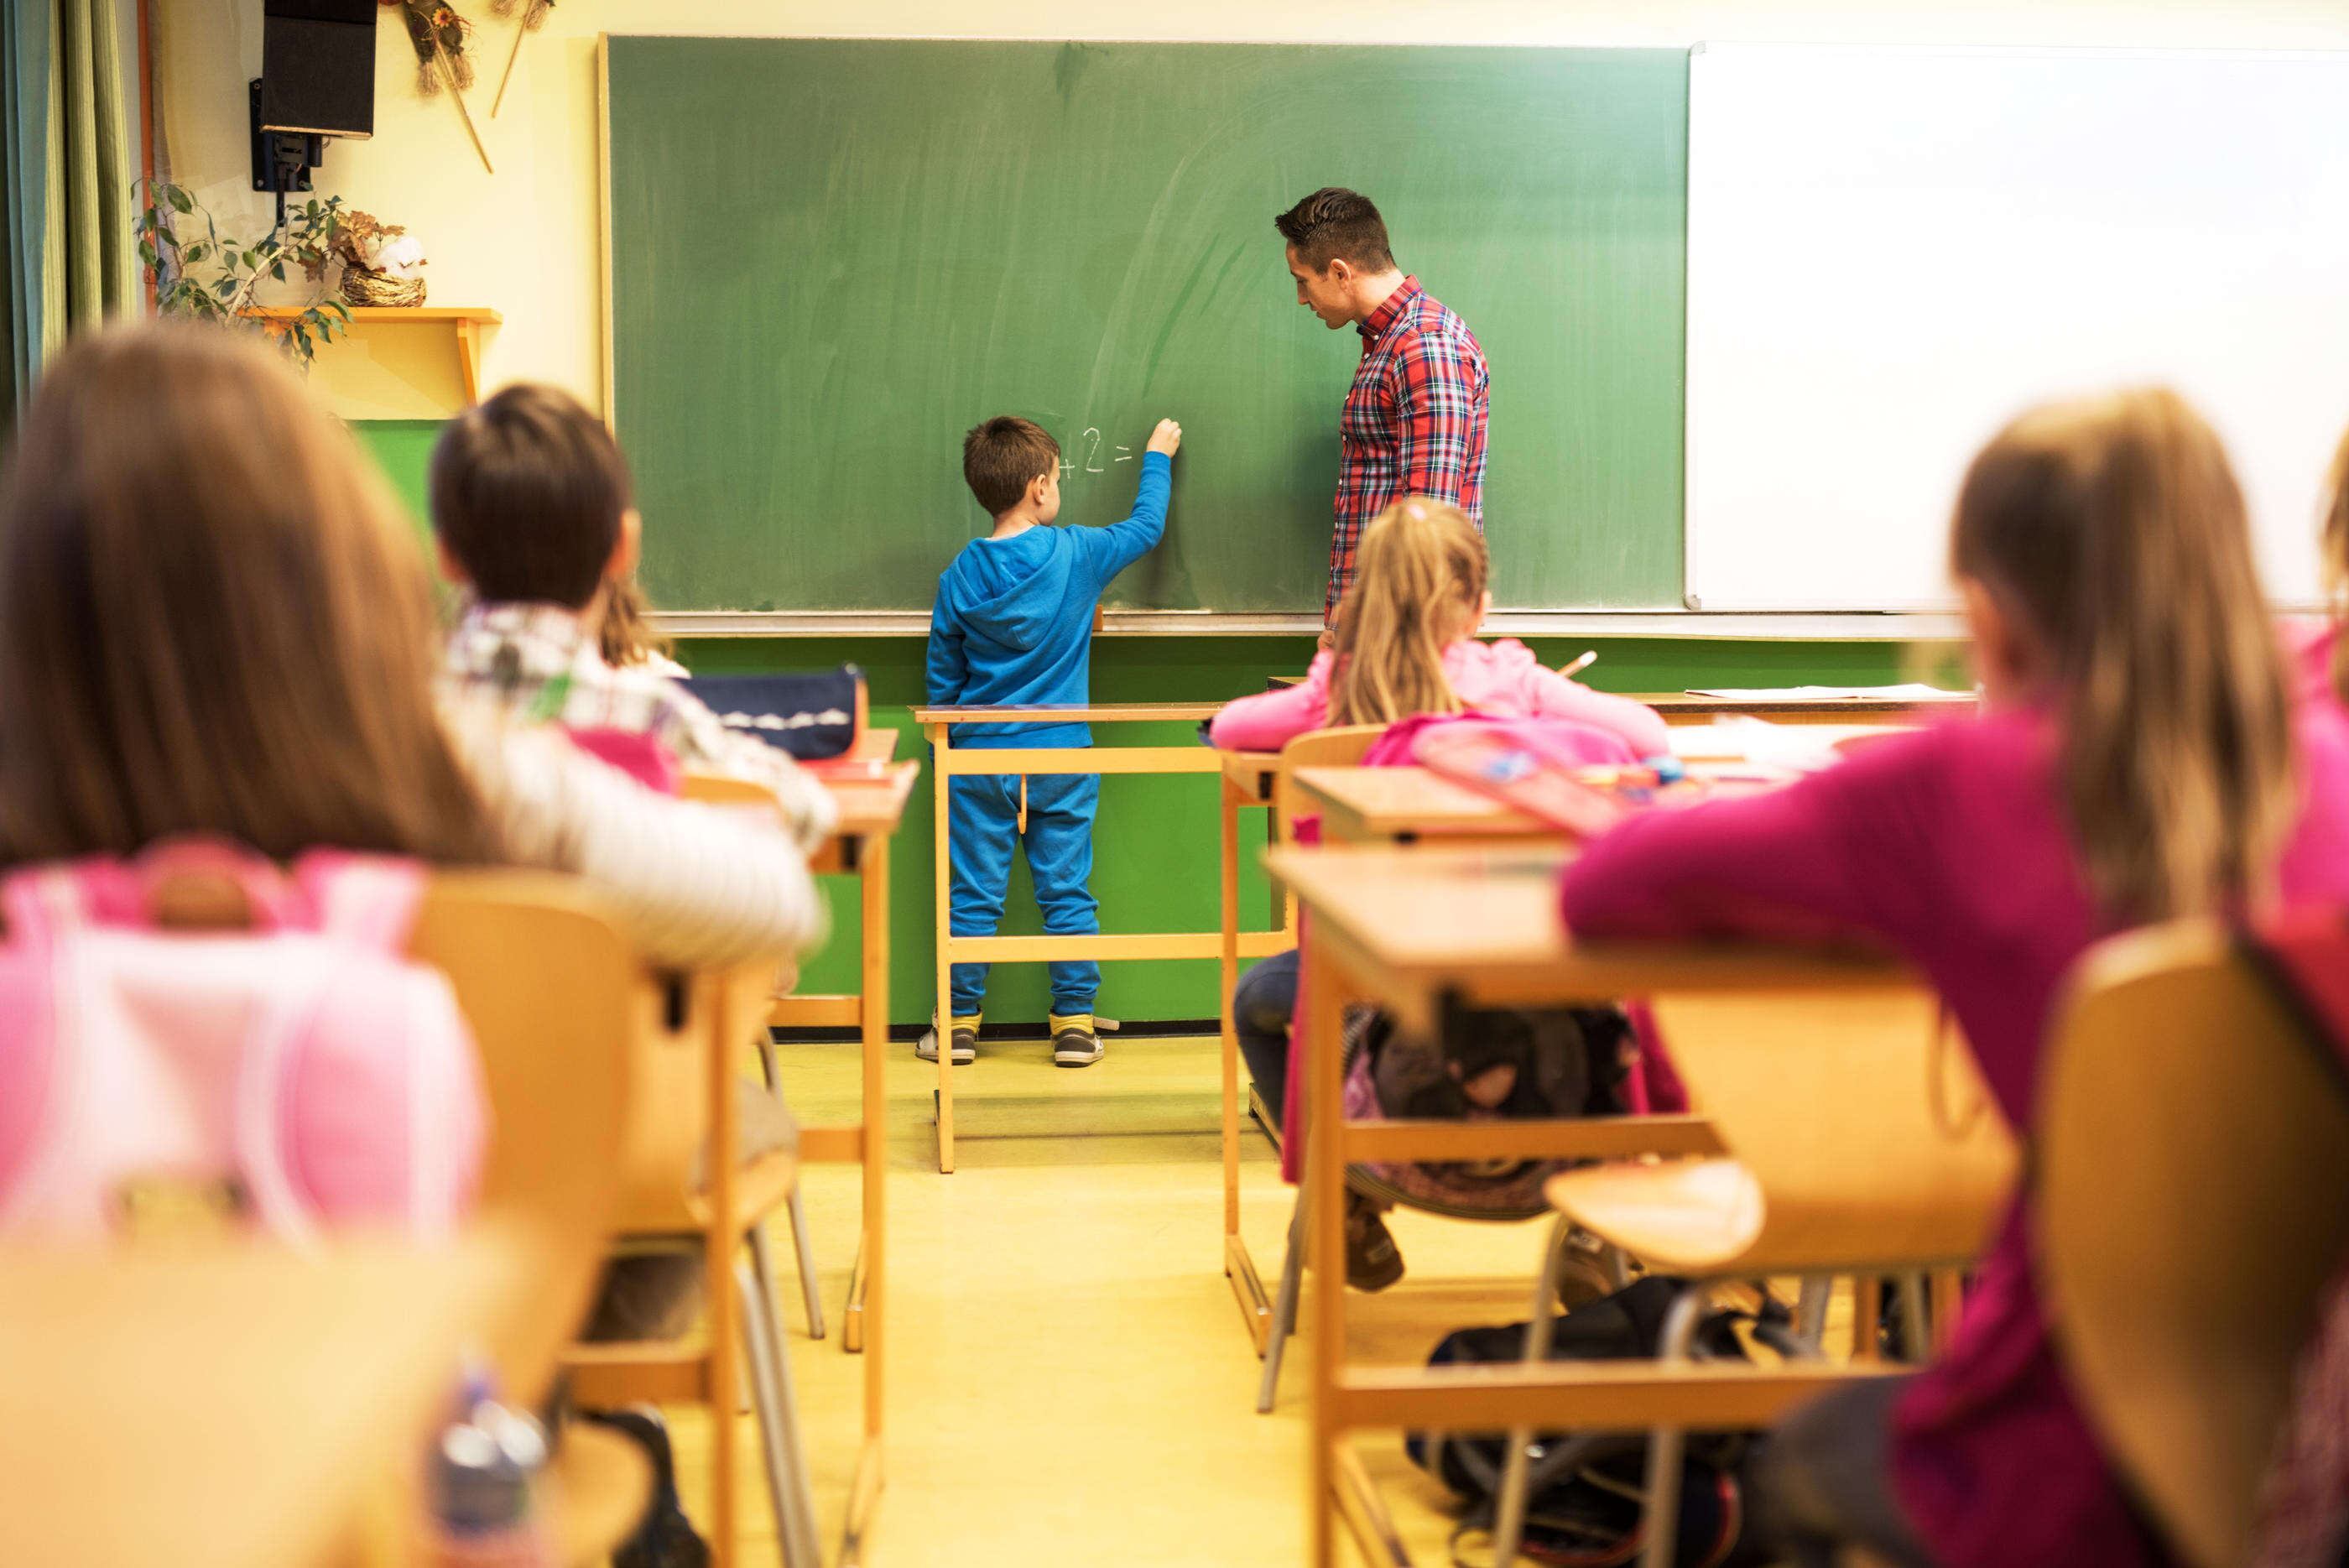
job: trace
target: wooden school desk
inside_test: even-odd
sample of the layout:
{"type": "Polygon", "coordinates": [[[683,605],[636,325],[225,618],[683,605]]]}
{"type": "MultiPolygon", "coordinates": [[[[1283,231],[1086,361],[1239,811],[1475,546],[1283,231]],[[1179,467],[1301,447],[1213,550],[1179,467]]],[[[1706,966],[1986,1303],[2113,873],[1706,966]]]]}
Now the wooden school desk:
{"type": "Polygon", "coordinates": [[[1678,693],[1626,693],[1658,711],[1668,724],[1707,723],[1720,716],[1749,716],[1785,724],[1825,723],[1919,724],[1938,717],[1971,712],[1977,704],[1971,693],[1957,693],[1939,698],[1726,698],[1678,693]]]}
{"type": "MultiPolygon", "coordinates": [[[[1655,710],[1671,725],[1708,723],[1719,716],[1752,716],[1780,723],[1920,723],[1939,716],[1972,711],[1977,701],[1971,693],[1952,693],[1935,698],[1882,698],[1720,697],[1683,692],[1621,693],[1655,710]]],[[[1304,677],[1275,676],[1268,683],[1275,690],[1301,684],[1304,677]]]]}
{"type": "Polygon", "coordinates": [[[1419,765],[1302,768],[1296,773],[1297,784],[1319,810],[1324,841],[1354,844],[1437,844],[1502,840],[1559,840],[1564,831],[1419,765]]]}
{"type": "Polygon", "coordinates": [[[802,1163],[853,1163],[862,1166],[862,1226],[843,1324],[843,1349],[864,1354],[864,1438],[844,1533],[847,1559],[854,1561],[884,1477],[885,1188],[886,1102],[885,1081],[889,1022],[889,845],[921,769],[916,761],[893,762],[898,731],[866,730],[847,757],[809,768],[833,796],[841,815],[833,838],[810,859],[810,870],[818,874],[852,874],[858,878],[861,908],[861,991],[854,996],[786,995],[772,1000],[769,1025],[800,1027],[852,1024],[860,1029],[862,1051],[860,1119],[854,1124],[802,1127],[798,1154],[802,1163]]]}
{"type": "Polygon", "coordinates": [[[312,1252],[267,1244],[192,1242],[107,1251],[11,1245],[0,1264],[0,1449],[10,1501],[0,1513],[0,1563],[122,1568],[197,1560],[243,1568],[305,1568],[361,1531],[396,1555],[412,1531],[407,1477],[460,1385],[468,1336],[534,1283],[529,1237],[480,1231],[445,1248],[335,1241],[312,1252]]]}
{"type": "Polygon", "coordinates": [[[1340,1116],[1339,1051],[1347,1001],[1374,1001],[1407,1028],[1433,1032],[1448,1006],[1547,1006],[1712,989],[1878,989],[1907,973],[1889,961],[1844,952],[1754,946],[1578,945],[1557,914],[1557,881],[1569,850],[1538,846],[1468,849],[1269,850],[1266,862],[1315,919],[1306,967],[1309,1215],[1315,1272],[1311,1441],[1312,1564],[1326,1568],[1335,1560],[1330,1509],[1339,1506],[1372,1563],[1406,1563],[1383,1508],[1346,1443],[1354,1428],[1637,1428],[1696,1420],[1719,1427],[1758,1427],[1852,1375],[1848,1369],[1806,1366],[1557,1363],[1543,1368],[1349,1366],[1343,1271],[1344,1170],[1352,1163],[1523,1158],[1619,1157],[1648,1152],[1715,1152],[1702,1117],[1651,1117],[1611,1128],[1609,1120],[1485,1123],[1354,1122],[1340,1116]],[[1685,1124],[1687,1150],[1665,1147],[1671,1123],[1685,1124]]]}
{"type": "MultiPolygon", "coordinates": [[[[950,1023],[947,1018],[952,962],[1032,962],[1061,959],[1210,959],[1224,956],[1226,942],[1216,931],[1130,934],[954,937],[950,929],[950,836],[947,780],[959,775],[1216,774],[1224,769],[1223,754],[1195,741],[1177,745],[1071,748],[953,749],[950,730],[957,723],[1048,721],[1094,724],[1152,722],[1197,722],[1221,711],[1221,702],[924,707],[914,711],[934,748],[936,832],[936,992],[941,1014],[936,1106],[939,1170],[949,1173],[955,1166],[950,1023]]],[[[1248,933],[1238,939],[1239,956],[1267,956],[1289,945],[1278,933],[1248,933]]],[[[1237,1137],[1226,1093],[1226,1166],[1235,1167],[1237,1137]]],[[[1237,1210],[1236,1188],[1227,1197],[1227,1210],[1237,1210]]],[[[1235,1071],[1227,1059],[1225,1075],[1228,1085],[1235,1071]]]]}

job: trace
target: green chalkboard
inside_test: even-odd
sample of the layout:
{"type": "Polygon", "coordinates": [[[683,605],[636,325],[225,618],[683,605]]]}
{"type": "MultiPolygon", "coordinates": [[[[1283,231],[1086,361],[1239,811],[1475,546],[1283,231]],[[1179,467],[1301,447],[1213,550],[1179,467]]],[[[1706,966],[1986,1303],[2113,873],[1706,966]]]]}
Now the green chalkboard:
{"type": "Polygon", "coordinates": [[[1064,522],[1096,525],[1123,516],[1148,430],[1164,414],[1186,426],[1167,542],[1112,589],[1112,604],[1243,613],[1319,609],[1326,569],[1340,408],[1360,347],[1298,306],[1271,217],[1319,184],[1351,184],[1381,204],[1401,264],[1469,322],[1491,364],[1491,422],[1485,515],[1502,607],[1672,606],[1680,595],[1687,64],[1682,51],[612,37],[607,63],[615,419],[638,476],[649,592],[670,609],[926,609],[943,566],[986,522],[959,479],[959,439],[981,417],[1018,412],[1050,429],[1064,446],[1064,522]]]}

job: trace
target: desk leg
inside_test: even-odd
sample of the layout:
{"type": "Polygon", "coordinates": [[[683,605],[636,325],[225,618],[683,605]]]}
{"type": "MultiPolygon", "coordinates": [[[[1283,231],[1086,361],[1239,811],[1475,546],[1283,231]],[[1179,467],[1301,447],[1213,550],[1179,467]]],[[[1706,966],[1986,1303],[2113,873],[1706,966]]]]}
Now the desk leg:
{"type": "Polygon", "coordinates": [[[1306,1178],[1310,1183],[1308,1261],[1313,1278],[1315,1324],[1309,1468],[1311,1568],[1334,1568],[1333,1506],[1336,1501],[1338,1446],[1348,1435],[1337,1416],[1337,1387],[1344,1366],[1346,1334],[1344,1243],[1345,1211],[1343,1123],[1340,1070],[1343,1038],[1343,985],[1336,966],[1309,945],[1304,949],[1302,981],[1307,988],[1305,1056],[1309,1121],[1306,1178]]]}
{"type": "Polygon", "coordinates": [[[864,1350],[864,1319],[868,1282],[866,1273],[866,1238],[861,1234],[853,1264],[846,1304],[843,1315],[842,1347],[844,1354],[859,1354],[864,1350]]]}
{"type": "Polygon", "coordinates": [[[842,1568],[858,1568],[862,1563],[864,1541],[880,1491],[885,1480],[883,1449],[879,1437],[868,1437],[861,1449],[844,1525],[839,1563],[842,1568]]]}
{"type": "Polygon", "coordinates": [[[938,1168],[942,1174],[955,1169],[952,1082],[952,1027],[950,930],[951,927],[949,794],[952,781],[947,766],[950,753],[950,725],[932,725],[936,855],[936,1011],[937,1039],[936,1115],[938,1168]]]}
{"type": "Polygon", "coordinates": [[[1238,975],[1238,815],[1243,794],[1226,779],[1221,788],[1221,935],[1222,1154],[1224,1172],[1224,1269],[1235,1293],[1256,1350],[1261,1356],[1268,1342],[1272,1314],[1267,1293],[1241,1233],[1239,1190],[1239,1057],[1233,999],[1238,975]]]}
{"type": "Polygon", "coordinates": [[[854,1272],[850,1306],[864,1356],[864,1432],[876,1450],[885,1428],[887,1115],[885,1079],[890,1003],[889,836],[874,835],[862,842],[859,859],[863,924],[863,1111],[864,1125],[862,1180],[863,1230],[854,1272]]]}

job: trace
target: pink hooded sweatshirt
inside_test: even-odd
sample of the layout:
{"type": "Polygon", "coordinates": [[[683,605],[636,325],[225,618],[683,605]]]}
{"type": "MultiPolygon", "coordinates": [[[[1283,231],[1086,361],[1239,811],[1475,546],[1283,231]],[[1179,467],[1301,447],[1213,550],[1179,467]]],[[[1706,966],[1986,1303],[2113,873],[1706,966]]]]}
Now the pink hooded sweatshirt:
{"type": "MultiPolygon", "coordinates": [[[[1641,759],[1669,752],[1668,729],[1655,711],[1630,698],[1592,691],[1540,664],[1523,643],[1506,638],[1491,643],[1463,638],[1444,649],[1443,669],[1452,689],[1470,712],[1498,718],[1555,718],[1583,723],[1616,734],[1641,759]]],[[[1237,700],[1226,706],[1209,726],[1212,743],[1223,750],[1275,752],[1295,736],[1329,726],[1330,690],[1336,655],[1325,650],[1316,656],[1306,681],[1293,687],[1237,700]]]]}

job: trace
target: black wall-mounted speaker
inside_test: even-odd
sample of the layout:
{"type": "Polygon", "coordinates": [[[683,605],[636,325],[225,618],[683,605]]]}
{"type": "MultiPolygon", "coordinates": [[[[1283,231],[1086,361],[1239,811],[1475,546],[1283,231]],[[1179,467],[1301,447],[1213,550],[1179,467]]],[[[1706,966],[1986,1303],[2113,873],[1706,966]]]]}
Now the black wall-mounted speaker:
{"type": "Polygon", "coordinates": [[[370,138],[373,130],[378,5],[375,0],[264,0],[261,130],[357,138],[370,138]]]}

